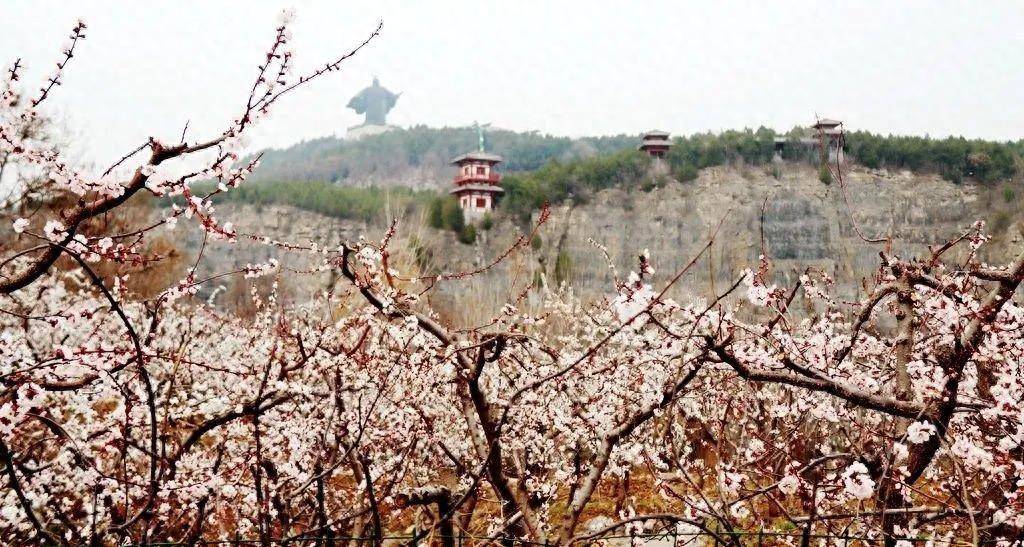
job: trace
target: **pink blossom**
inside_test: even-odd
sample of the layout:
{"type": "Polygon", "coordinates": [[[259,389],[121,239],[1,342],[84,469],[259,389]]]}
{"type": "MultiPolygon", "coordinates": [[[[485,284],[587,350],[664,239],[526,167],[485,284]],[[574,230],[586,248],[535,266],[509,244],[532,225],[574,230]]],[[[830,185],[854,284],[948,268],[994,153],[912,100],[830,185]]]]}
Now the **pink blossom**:
{"type": "Polygon", "coordinates": [[[787,475],[779,481],[778,488],[783,494],[790,495],[794,494],[797,490],[799,486],[799,479],[793,475],[787,475]]]}
{"type": "Polygon", "coordinates": [[[60,221],[54,220],[49,220],[44,227],[43,233],[51,242],[59,242],[65,238],[65,227],[60,221]]]}
{"type": "Polygon", "coordinates": [[[919,444],[926,442],[933,434],[934,436],[936,430],[933,424],[922,421],[918,421],[910,424],[907,429],[907,440],[912,443],[919,444]]]}
{"type": "Polygon", "coordinates": [[[869,477],[867,468],[860,462],[854,462],[847,467],[843,474],[843,481],[845,492],[854,498],[863,500],[869,498],[873,495],[875,484],[874,480],[869,477]]]}

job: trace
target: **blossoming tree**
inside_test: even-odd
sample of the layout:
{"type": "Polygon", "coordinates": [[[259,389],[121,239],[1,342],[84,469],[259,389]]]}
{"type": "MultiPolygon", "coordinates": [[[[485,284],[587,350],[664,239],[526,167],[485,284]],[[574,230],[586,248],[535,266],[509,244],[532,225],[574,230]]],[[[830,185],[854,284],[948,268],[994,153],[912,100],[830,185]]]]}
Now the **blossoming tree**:
{"type": "MultiPolygon", "coordinates": [[[[415,527],[409,543],[428,537],[449,545],[457,533],[507,542],[510,537],[557,544],[591,543],[617,532],[671,532],[686,542],[696,535],[737,546],[750,531],[774,533],[779,543],[806,544],[823,534],[905,545],[923,537],[937,545],[1018,540],[1024,523],[1020,486],[1024,480],[1024,310],[1012,299],[1024,276],[1024,253],[1005,267],[986,266],[975,255],[986,240],[981,223],[923,257],[898,257],[884,251],[861,301],[837,300],[829,276],[809,269],[792,288],[774,286],[768,258],[707,301],[675,301],[667,294],[716,242],[714,238],[682,269],[654,287],[654,258],[641,253],[636,269],[600,302],[582,302],[564,291],[512,286],[513,299],[490,323],[465,330],[446,326],[421,296],[432,286],[478,273],[464,272],[423,278],[395,267],[394,226],[380,242],[358,241],[338,247],[280,241],[241,231],[217,218],[210,197],[241,185],[259,158],[236,167],[246,130],[292,89],[333,71],[370,40],[308,75],[293,78],[287,19],[282,20],[239,117],[223,133],[201,142],[149,140],[100,175],[84,174],[25,130],[59,83],[87,27],[77,23],[56,72],[31,99],[19,90],[20,62],[8,73],[0,118],[0,152],[34,175],[6,203],[11,235],[0,249],[0,467],[0,539],[6,543],[99,544],[255,539],[265,544],[297,539],[333,544],[352,537],[380,538],[415,527]],[[163,258],[147,252],[146,240],[180,220],[197,223],[211,239],[245,238],[289,252],[312,253],[348,281],[346,289],[287,310],[276,304],[274,293],[253,293],[259,311],[253,319],[237,318],[198,298],[197,269],[145,299],[128,292],[122,274],[101,274],[100,264],[124,266],[163,258]],[[158,221],[109,234],[95,224],[143,194],[181,197],[158,221]],[[163,174],[166,163],[202,155],[209,161],[200,169],[176,177],[163,174]],[[190,183],[205,178],[219,182],[210,194],[196,195],[190,183]],[[136,162],[127,179],[116,174],[136,162]]],[[[283,267],[272,261],[223,274],[276,278],[283,267]]],[[[532,239],[525,235],[497,259],[516,253],[532,239]]]]}

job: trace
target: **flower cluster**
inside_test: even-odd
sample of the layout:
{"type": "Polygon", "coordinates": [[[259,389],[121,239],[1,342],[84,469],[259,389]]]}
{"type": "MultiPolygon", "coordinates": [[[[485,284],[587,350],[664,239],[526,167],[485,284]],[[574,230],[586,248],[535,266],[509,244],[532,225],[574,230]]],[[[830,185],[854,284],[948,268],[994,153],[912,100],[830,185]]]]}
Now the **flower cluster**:
{"type": "MultiPolygon", "coordinates": [[[[320,540],[400,529],[427,513],[437,518],[429,528],[503,534],[536,543],[583,544],[615,531],[694,530],[723,538],[744,530],[813,530],[893,543],[923,537],[940,546],[975,537],[1009,544],[1024,524],[1024,309],[1012,297],[1024,278],[1024,253],[1001,269],[978,260],[982,225],[919,261],[882,254],[878,274],[856,303],[834,297],[831,278],[808,271],[790,291],[773,284],[767,257],[711,302],[665,297],[689,265],[656,291],[652,256],[642,252],[635,272],[596,302],[583,302],[567,289],[546,287],[509,301],[489,323],[461,329],[443,324],[426,296],[436,280],[456,281],[471,274],[426,279],[403,273],[392,256],[394,227],[378,242],[292,244],[242,232],[216,218],[211,196],[240,185],[259,158],[236,168],[246,130],[294,87],[335,69],[356,50],[294,81],[287,14],[259,71],[244,112],[210,141],[172,145],[154,138],[120,162],[139,161],[124,181],[112,170],[96,178],[75,174],[54,151],[22,136],[62,74],[57,73],[28,104],[16,98],[17,63],[8,77],[0,123],[0,150],[38,169],[46,182],[24,188],[55,205],[37,218],[21,209],[10,222],[14,235],[0,278],[0,464],[7,472],[0,494],[0,542],[7,544],[202,542],[246,538],[265,543],[320,540]],[[347,281],[343,289],[287,306],[274,290],[284,267],[276,259],[221,274],[272,278],[267,291],[252,283],[253,316],[230,316],[198,296],[218,276],[199,278],[195,265],[178,281],[155,288],[153,298],[135,298],[125,290],[119,266],[140,261],[148,233],[194,220],[211,239],[247,238],[283,253],[306,253],[347,281]],[[159,220],[123,231],[96,229],[98,219],[118,215],[133,195],[147,193],[180,198],[159,220]],[[204,168],[182,178],[163,174],[165,162],[206,151],[214,155],[204,168]],[[217,179],[217,189],[198,196],[189,183],[203,177],[217,179]],[[962,242],[964,254],[947,263],[943,254],[962,242]],[[66,254],[72,267],[56,267],[66,254]]],[[[85,32],[77,25],[60,71],[85,32]]]]}

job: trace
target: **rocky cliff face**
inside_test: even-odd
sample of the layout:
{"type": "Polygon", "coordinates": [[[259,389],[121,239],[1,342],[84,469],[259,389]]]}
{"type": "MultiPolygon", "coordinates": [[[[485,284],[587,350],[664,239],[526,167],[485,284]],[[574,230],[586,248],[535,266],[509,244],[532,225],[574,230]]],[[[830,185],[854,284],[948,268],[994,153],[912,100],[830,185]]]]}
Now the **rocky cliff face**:
{"type": "MultiPolygon", "coordinates": [[[[543,244],[471,281],[452,282],[439,287],[434,298],[440,307],[457,306],[459,301],[471,297],[482,309],[500,305],[512,289],[537,278],[541,272],[553,283],[557,273],[583,295],[607,294],[614,289],[607,261],[594,242],[605,246],[621,277],[636,267],[636,255],[649,248],[657,272],[656,281],[664,281],[693,258],[721,223],[709,260],[701,260],[680,282],[680,292],[708,295],[713,286],[722,291],[746,267],[755,268],[762,248],[773,261],[773,273],[778,283],[790,283],[809,266],[833,275],[849,295],[876,269],[882,244],[863,242],[857,231],[870,238],[893,235],[895,254],[914,257],[962,232],[976,220],[998,220],[988,259],[997,264],[1021,246],[1018,202],[996,189],[969,183],[954,185],[935,176],[852,169],[844,175],[846,195],[837,183],[822,184],[815,169],[804,165],[783,165],[772,175],[768,168],[722,167],[705,169],[695,181],[670,184],[646,193],[637,189],[613,189],[600,192],[587,203],[557,205],[541,234],[543,244]]],[[[311,240],[332,245],[364,235],[379,239],[386,223],[371,225],[343,221],[285,207],[236,206],[219,212],[243,231],[256,232],[289,242],[305,243],[311,240]]],[[[400,245],[421,247],[419,266],[429,271],[460,271],[491,261],[521,232],[508,221],[500,221],[473,246],[458,244],[452,235],[423,228],[419,218],[402,220],[400,245]]],[[[243,241],[232,245],[213,245],[211,268],[236,267],[265,260],[273,251],[243,241]]],[[[329,273],[312,278],[300,277],[302,285],[294,288],[297,298],[312,288],[324,288],[332,282],[329,273]]],[[[317,258],[312,255],[283,255],[286,265],[298,269],[308,268],[317,258]]],[[[189,246],[196,247],[199,241],[193,233],[189,246]]]]}
{"type": "MultiPolygon", "coordinates": [[[[877,266],[881,244],[864,242],[857,230],[867,238],[893,236],[893,252],[902,256],[916,256],[960,233],[978,219],[991,220],[994,215],[1018,219],[1017,205],[998,198],[996,189],[970,184],[954,185],[936,176],[853,169],[844,175],[846,194],[837,183],[822,184],[815,169],[801,165],[782,166],[777,179],[766,169],[721,167],[704,170],[694,182],[674,183],[649,193],[611,190],[599,194],[592,203],[558,208],[548,231],[556,233],[573,262],[574,282],[584,287],[608,281],[604,258],[587,240],[593,238],[607,247],[620,270],[634,267],[636,254],[648,248],[661,275],[668,275],[685,265],[701,248],[721,222],[711,258],[687,276],[689,285],[707,285],[710,277],[717,283],[729,282],[744,267],[754,267],[763,249],[772,260],[778,281],[790,281],[807,267],[822,269],[853,290],[862,276],[870,275],[877,266]]],[[[1003,260],[1020,240],[1019,226],[1003,219],[1000,236],[988,252],[993,261],[1003,260]]]]}

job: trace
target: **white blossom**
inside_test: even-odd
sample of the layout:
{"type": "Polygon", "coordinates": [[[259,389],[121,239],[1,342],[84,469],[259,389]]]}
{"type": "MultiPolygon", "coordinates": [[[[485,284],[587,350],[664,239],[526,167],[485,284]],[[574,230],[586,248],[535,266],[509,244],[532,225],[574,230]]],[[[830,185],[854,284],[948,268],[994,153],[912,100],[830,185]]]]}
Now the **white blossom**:
{"type": "Polygon", "coordinates": [[[919,444],[926,442],[936,431],[934,425],[929,422],[922,421],[918,421],[910,424],[907,429],[907,440],[912,443],[919,444]]]}
{"type": "Polygon", "coordinates": [[[873,495],[875,483],[868,474],[867,468],[860,462],[854,462],[845,469],[843,473],[843,481],[845,492],[852,497],[858,499],[868,499],[873,495]]]}

